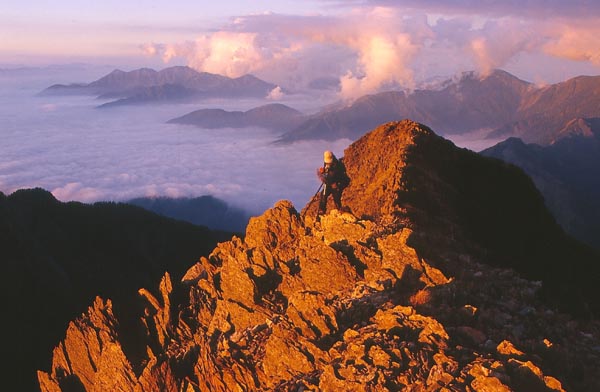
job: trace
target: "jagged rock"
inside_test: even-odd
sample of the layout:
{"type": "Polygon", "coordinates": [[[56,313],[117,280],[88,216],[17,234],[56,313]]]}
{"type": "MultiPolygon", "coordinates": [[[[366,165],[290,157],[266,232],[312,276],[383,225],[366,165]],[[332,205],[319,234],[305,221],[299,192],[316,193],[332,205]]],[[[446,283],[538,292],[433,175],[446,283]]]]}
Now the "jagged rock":
{"type": "Polygon", "coordinates": [[[40,386],[41,390],[50,392],[73,388],[81,388],[87,391],[126,390],[133,390],[132,380],[136,379],[130,364],[123,351],[116,332],[118,322],[113,315],[111,302],[97,298],[85,317],[70,323],[65,340],[54,351],[53,356],[52,371],[50,375],[39,372],[40,386]]]}
{"type": "Polygon", "coordinates": [[[524,355],[524,353],[516,348],[514,346],[510,341],[505,340],[498,344],[497,349],[498,353],[499,353],[503,355],[515,357],[520,357],[524,355]]]}
{"type": "Polygon", "coordinates": [[[474,392],[508,392],[512,390],[502,383],[498,378],[492,377],[488,377],[482,376],[484,377],[478,377],[473,380],[470,385],[474,392]]]}
{"type": "MultiPolygon", "coordinates": [[[[38,372],[40,386],[47,391],[69,391],[67,383],[82,385],[87,390],[117,386],[123,390],[213,391],[318,391],[410,391],[595,390],[600,363],[594,348],[600,341],[599,323],[578,319],[554,307],[552,301],[540,295],[541,282],[528,280],[497,262],[498,255],[530,255],[511,243],[514,232],[499,238],[509,250],[500,251],[472,233],[480,222],[471,226],[464,220],[470,217],[456,204],[463,196],[483,210],[486,203],[455,182],[461,180],[437,171],[442,169],[426,162],[429,152],[445,156],[444,166],[462,160],[467,152],[457,149],[421,125],[407,121],[385,125],[346,149],[344,160],[353,182],[343,195],[352,212],[331,211],[316,220],[309,207],[300,214],[289,201],[282,201],[249,223],[245,237],[219,244],[209,256],[202,258],[176,283],[166,274],[156,296],[146,289],[139,290],[146,311],[140,315],[139,336],[121,334],[108,302],[100,300],[69,328],[66,340],[56,348],[50,373],[38,372]],[[493,262],[485,258],[486,252],[495,254],[493,262]],[[419,199],[426,192],[426,203],[419,199]]],[[[510,169],[484,161],[490,176],[511,178],[510,169]]],[[[511,192],[522,192],[519,174],[511,192]]],[[[468,155],[469,165],[480,162],[468,155]]],[[[548,238],[558,241],[563,238],[554,234],[548,238]]],[[[585,296],[592,305],[596,299],[585,296]]]]}

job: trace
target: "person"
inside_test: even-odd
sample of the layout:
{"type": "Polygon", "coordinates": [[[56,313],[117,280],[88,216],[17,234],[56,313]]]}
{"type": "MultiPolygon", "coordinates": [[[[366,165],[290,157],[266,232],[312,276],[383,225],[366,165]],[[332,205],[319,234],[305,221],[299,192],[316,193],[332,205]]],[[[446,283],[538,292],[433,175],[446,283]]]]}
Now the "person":
{"type": "Polygon", "coordinates": [[[323,190],[320,198],[319,207],[317,215],[325,214],[328,199],[331,194],[335,205],[338,210],[342,210],[341,200],[343,189],[348,185],[349,181],[345,168],[342,162],[338,160],[330,150],[324,152],[324,165],[318,169],[317,174],[323,185],[323,190]]]}

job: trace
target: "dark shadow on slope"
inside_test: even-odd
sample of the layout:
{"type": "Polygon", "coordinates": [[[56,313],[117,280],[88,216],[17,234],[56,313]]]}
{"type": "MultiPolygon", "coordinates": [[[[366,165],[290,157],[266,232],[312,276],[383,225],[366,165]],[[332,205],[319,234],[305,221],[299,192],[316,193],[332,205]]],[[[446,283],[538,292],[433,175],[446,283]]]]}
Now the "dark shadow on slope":
{"type": "Polygon", "coordinates": [[[591,119],[575,119],[566,125],[563,136],[550,146],[541,146],[533,144],[525,144],[521,139],[511,138],[481,152],[482,155],[497,158],[520,167],[530,176],[544,197],[548,207],[566,232],[600,251],[600,189],[600,117],[591,119]]]}
{"type": "Polygon", "coordinates": [[[564,233],[545,206],[542,197],[529,177],[516,167],[493,159],[484,158],[469,150],[457,148],[450,142],[434,135],[421,134],[416,136],[415,143],[408,148],[405,158],[406,166],[403,176],[404,188],[398,191],[396,205],[406,208],[406,213],[416,227],[410,242],[424,258],[431,260],[441,260],[440,255],[447,251],[461,252],[455,245],[474,244],[473,249],[462,249],[463,253],[474,252],[478,255],[478,261],[515,269],[529,279],[544,281],[543,292],[547,299],[568,311],[579,315],[600,314],[600,256],[590,248],[579,243],[564,233]]]}

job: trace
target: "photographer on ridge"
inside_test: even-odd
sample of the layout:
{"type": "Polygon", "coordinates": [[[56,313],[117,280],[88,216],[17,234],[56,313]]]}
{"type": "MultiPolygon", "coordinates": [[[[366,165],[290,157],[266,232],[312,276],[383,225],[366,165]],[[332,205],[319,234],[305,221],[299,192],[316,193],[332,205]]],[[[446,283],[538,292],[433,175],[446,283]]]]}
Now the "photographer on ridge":
{"type": "Polygon", "coordinates": [[[318,169],[317,174],[323,185],[323,189],[321,194],[317,216],[325,213],[329,195],[332,195],[335,206],[338,210],[342,210],[341,199],[344,188],[348,186],[349,180],[344,166],[342,162],[338,160],[330,150],[324,152],[324,165],[318,169]]]}

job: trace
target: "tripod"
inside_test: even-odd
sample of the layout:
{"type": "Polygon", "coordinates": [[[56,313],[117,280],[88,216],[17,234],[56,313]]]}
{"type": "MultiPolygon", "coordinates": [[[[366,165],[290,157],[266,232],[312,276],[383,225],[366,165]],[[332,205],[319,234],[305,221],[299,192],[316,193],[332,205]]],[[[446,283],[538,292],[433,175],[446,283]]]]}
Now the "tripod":
{"type": "MultiPolygon", "coordinates": [[[[316,197],[321,191],[323,188],[323,192],[321,193],[321,197],[319,198],[319,202],[321,202],[321,200],[323,197],[326,185],[323,183],[322,182],[316,192],[311,199],[311,200],[308,205],[304,211],[304,214],[309,210],[313,203],[316,197]]],[[[319,210],[317,213],[317,217],[319,214],[319,210]]],[[[305,215],[302,215],[302,219],[304,216],[305,215]]]]}

